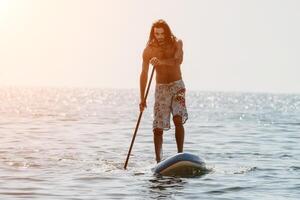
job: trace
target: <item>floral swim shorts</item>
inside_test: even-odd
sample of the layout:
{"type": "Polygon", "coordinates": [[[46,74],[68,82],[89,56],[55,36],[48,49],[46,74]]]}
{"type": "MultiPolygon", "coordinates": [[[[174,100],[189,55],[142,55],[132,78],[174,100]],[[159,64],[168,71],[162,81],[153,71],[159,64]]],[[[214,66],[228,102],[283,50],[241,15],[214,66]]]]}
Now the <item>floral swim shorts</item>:
{"type": "Polygon", "coordinates": [[[185,86],[183,80],[180,80],[166,84],[156,84],[155,93],[154,114],[153,129],[159,128],[160,129],[166,130],[170,129],[170,114],[172,113],[173,117],[176,116],[181,116],[182,118],[182,124],[184,124],[188,118],[188,115],[185,102],[185,86]]]}

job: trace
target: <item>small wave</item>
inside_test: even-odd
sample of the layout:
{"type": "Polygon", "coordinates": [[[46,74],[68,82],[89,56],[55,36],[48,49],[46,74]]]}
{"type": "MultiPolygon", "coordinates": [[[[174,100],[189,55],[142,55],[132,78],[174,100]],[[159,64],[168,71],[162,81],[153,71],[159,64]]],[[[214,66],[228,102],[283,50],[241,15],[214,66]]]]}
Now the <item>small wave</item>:
{"type": "Polygon", "coordinates": [[[14,180],[19,181],[23,181],[38,182],[43,182],[47,181],[42,179],[30,177],[3,177],[1,178],[7,180],[13,181],[14,180]]]}
{"type": "Polygon", "coordinates": [[[26,192],[22,191],[18,192],[17,191],[15,192],[0,192],[0,195],[4,195],[11,196],[19,197],[20,198],[26,196],[26,197],[30,197],[32,199],[38,197],[57,197],[58,199],[62,197],[62,195],[55,194],[49,193],[32,192],[26,192]]]}
{"type": "Polygon", "coordinates": [[[273,123],[276,125],[283,125],[296,126],[300,126],[300,123],[296,122],[281,122],[277,123],[273,123]]]}
{"type": "Polygon", "coordinates": [[[201,125],[197,127],[201,128],[223,128],[226,126],[220,125],[201,125]]]}
{"type": "MultiPolygon", "coordinates": [[[[86,181],[88,182],[93,181],[97,181],[105,179],[103,176],[95,176],[94,174],[91,176],[86,176],[75,178],[74,177],[73,181],[82,181],[86,182],[86,181]]],[[[107,180],[111,180],[113,178],[106,178],[107,180]]]]}
{"type": "Polygon", "coordinates": [[[229,192],[236,192],[249,189],[252,189],[252,187],[247,187],[236,186],[232,187],[223,188],[216,190],[212,190],[205,193],[212,194],[223,194],[229,192]]]}
{"type": "Polygon", "coordinates": [[[294,171],[299,171],[300,170],[300,166],[291,166],[290,169],[294,171]]]}
{"type": "Polygon", "coordinates": [[[97,169],[98,172],[109,173],[117,172],[118,171],[123,170],[123,166],[122,163],[120,163],[113,161],[105,159],[98,159],[97,162],[92,165],[92,169],[89,169],[93,171],[97,169]]]}
{"type": "Polygon", "coordinates": [[[278,157],[283,159],[286,158],[292,158],[294,156],[287,154],[283,154],[278,157]]]}
{"type": "Polygon", "coordinates": [[[66,122],[73,122],[80,121],[76,118],[70,118],[72,117],[68,118],[64,118],[58,119],[59,121],[66,122]]]}
{"type": "Polygon", "coordinates": [[[151,182],[150,188],[155,189],[162,189],[183,187],[183,184],[185,184],[185,180],[184,182],[183,179],[176,177],[167,177],[156,175],[158,176],[154,176],[154,178],[150,179],[149,182],[151,182]]]}
{"type": "Polygon", "coordinates": [[[256,167],[247,167],[249,168],[242,169],[239,171],[234,172],[233,174],[245,174],[251,172],[256,171],[259,169],[256,167]]]}
{"type": "Polygon", "coordinates": [[[11,167],[18,168],[40,168],[43,167],[39,164],[31,162],[22,162],[12,161],[8,161],[7,164],[8,165],[11,167]]]}
{"type": "Polygon", "coordinates": [[[226,170],[219,169],[215,168],[213,168],[211,172],[213,172],[225,174],[236,174],[234,175],[240,174],[244,174],[252,172],[259,170],[262,170],[257,167],[239,167],[238,169],[226,170]]]}
{"type": "Polygon", "coordinates": [[[5,195],[18,196],[27,196],[29,195],[32,196],[37,194],[34,192],[0,192],[1,195],[5,195]]]}

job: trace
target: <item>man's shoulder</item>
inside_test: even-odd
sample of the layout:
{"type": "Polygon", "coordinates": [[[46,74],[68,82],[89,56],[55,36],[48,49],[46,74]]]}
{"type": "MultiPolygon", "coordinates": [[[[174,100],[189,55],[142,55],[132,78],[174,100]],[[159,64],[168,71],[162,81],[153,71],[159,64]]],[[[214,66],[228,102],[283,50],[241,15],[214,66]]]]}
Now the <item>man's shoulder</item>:
{"type": "Polygon", "coordinates": [[[176,41],[176,46],[178,47],[182,47],[183,45],[183,41],[180,39],[176,38],[175,43],[176,41]]]}
{"type": "Polygon", "coordinates": [[[143,59],[145,60],[149,60],[151,55],[152,49],[152,47],[148,44],[147,44],[143,51],[143,59]]]}
{"type": "Polygon", "coordinates": [[[144,49],[144,51],[148,51],[147,52],[151,50],[152,48],[152,46],[148,45],[150,44],[147,44],[144,49]]]}

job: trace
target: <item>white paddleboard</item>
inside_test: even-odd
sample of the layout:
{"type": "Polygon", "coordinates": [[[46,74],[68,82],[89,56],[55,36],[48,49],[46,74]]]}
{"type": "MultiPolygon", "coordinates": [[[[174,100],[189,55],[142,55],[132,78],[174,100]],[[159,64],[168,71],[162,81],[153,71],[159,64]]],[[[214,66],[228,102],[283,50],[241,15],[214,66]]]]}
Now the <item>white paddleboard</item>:
{"type": "Polygon", "coordinates": [[[165,176],[170,176],[187,177],[191,177],[203,174],[207,171],[204,160],[199,157],[199,156],[189,153],[179,153],[166,159],[157,164],[152,170],[155,174],[157,174],[165,176]]]}

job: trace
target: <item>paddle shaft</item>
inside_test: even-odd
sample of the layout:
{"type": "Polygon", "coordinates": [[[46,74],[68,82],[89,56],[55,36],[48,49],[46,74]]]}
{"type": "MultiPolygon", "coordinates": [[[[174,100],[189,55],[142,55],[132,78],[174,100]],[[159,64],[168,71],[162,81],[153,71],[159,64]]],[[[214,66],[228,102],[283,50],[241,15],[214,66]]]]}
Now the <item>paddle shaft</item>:
{"type": "MultiPolygon", "coordinates": [[[[127,156],[124,166],[124,170],[125,168],[126,170],[127,166],[131,152],[135,139],[137,132],[140,122],[143,112],[144,111],[140,111],[140,112],[137,123],[135,129],[132,139],[131,143],[127,156]]],[[[146,94],[145,94],[143,102],[147,102],[146,101],[149,91],[153,76],[155,68],[154,65],[153,67],[149,81],[146,91],[146,94]]]]}

